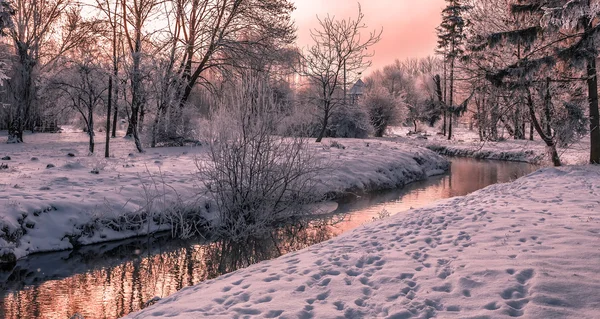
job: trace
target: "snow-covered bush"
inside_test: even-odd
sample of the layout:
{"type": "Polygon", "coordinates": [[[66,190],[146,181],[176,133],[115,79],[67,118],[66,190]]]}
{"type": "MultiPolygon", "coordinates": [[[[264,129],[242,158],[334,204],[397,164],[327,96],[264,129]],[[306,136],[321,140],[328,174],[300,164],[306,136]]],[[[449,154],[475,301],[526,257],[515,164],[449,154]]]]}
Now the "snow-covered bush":
{"type": "Polygon", "coordinates": [[[372,127],[369,120],[369,115],[366,110],[358,105],[342,105],[335,109],[335,110],[331,116],[328,128],[328,137],[345,138],[367,138],[372,131],[372,127]]]}
{"type": "Polygon", "coordinates": [[[394,97],[382,87],[375,87],[368,92],[362,103],[364,107],[368,111],[370,122],[374,129],[374,133],[376,137],[382,137],[386,131],[387,127],[398,122],[400,115],[398,108],[398,100],[394,97]]]}
{"type": "Polygon", "coordinates": [[[288,114],[282,115],[281,121],[278,121],[278,134],[283,136],[310,137],[316,137],[319,132],[321,122],[315,114],[317,109],[307,104],[300,104],[288,111],[288,114]]]}
{"type": "MultiPolygon", "coordinates": [[[[325,135],[325,137],[338,138],[365,138],[369,136],[373,130],[369,120],[369,115],[366,110],[358,105],[339,105],[333,112],[330,118],[325,135]]],[[[308,105],[300,105],[292,114],[285,116],[279,124],[279,134],[286,136],[293,136],[316,137],[319,135],[322,125],[322,119],[315,113],[315,109],[308,105]]]]}
{"type": "Polygon", "coordinates": [[[243,83],[237,91],[225,97],[219,109],[213,116],[204,138],[207,144],[208,152],[207,158],[197,160],[200,176],[216,206],[217,215],[214,231],[217,236],[238,239],[260,234],[269,230],[273,226],[288,220],[306,216],[309,212],[308,204],[318,199],[315,192],[316,178],[324,168],[309,145],[309,141],[302,137],[293,137],[285,138],[275,135],[281,116],[278,110],[278,106],[266,85],[259,83],[243,83]]]}

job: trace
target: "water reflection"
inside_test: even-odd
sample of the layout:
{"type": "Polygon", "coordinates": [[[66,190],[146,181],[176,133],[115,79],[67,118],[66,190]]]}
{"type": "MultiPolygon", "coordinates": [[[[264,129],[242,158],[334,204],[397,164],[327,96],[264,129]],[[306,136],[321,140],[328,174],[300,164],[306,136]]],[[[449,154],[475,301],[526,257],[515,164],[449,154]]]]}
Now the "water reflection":
{"type": "Polygon", "coordinates": [[[329,239],[337,234],[333,226],[341,220],[337,215],[312,221],[309,228],[305,223],[286,226],[276,230],[264,238],[248,238],[242,242],[220,241],[211,243],[173,240],[166,236],[143,239],[135,239],[124,242],[85,247],[77,251],[33,255],[18,262],[13,269],[0,271],[0,291],[4,291],[0,304],[0,318],[68,318],[78,312],[87,319],[102,318],[117,318],[140,309],[145,302],[156,296],[164,297],[186,287],[250,265],[264,260],[276,258],[286,253],[304,248],[329,239]]]}
{"type": "Polygon", "coordinates": [[[392,215],[397,213],[406,211],[412,208],[419,208],[433,203],[440,200],[458,196],[463,196],[496,183],[503,183],[511,181],[535,171],[539,167],[526,163],[479,160],[464,158],[451,158],[451,169],[449,173],[441,176],[432,177],[424,181],[410,184],[401,189],[372,193],[340,202],[338,208],[335,213],[348,214],[346,221],[336,226],[341,231],[352,229],[379,217],[381,212],[386,212],[392,215]]]}
{"type": "Polygon", "coordinates": [[[68,318],[77,312],[88,318],[118,318],[141,308],[144,303],[155,296],[163,297],[171,294],[184,287],[266,260],[322,242],[372,220],[383,210],[393,213],[423,206],[442,199],[466,194],[498,182],[506,182],[532,172],[536,168],[530,164],[453,159],[451,171],[448,175],[430,178],[426,181],[412,184],[403,189],[366,195],[356,199],[340,202],[335,215],[312,221],[310,225],[303,223],[283,227],[274,231],[265,238],[249,238],[243,242],[222,241],[209,243],[200,240],[190,241],[173,240],[168,236],[160,236],[85,247],[75,251],[33,255],[20,261],[11,269],[0,270],[0,318],[68,318]]]}

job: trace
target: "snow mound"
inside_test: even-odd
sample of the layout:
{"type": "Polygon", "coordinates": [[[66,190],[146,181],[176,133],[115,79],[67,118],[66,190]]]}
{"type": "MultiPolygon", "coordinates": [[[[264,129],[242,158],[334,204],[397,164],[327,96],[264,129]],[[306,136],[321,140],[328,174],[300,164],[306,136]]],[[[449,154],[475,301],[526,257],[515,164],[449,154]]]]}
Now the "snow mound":
{"type": "Polygon", "coordinates": [[[86,167],[79,162],[69,162],[62,166],[63,169],[70,170],[82,169],[86,167]]]}
{"type": "Polygon", "coordinates": [[[494,185],[464,197],[455,198],[364,226],[327,242],[184,289],[139,312],[131,314],[125,318],[241,318],[246,317],[269,318],[512,318],[597,318],[600,307],[600,201],[600,167],[585,166],[556,169],[545,169],[511,183],[494,185]]]}

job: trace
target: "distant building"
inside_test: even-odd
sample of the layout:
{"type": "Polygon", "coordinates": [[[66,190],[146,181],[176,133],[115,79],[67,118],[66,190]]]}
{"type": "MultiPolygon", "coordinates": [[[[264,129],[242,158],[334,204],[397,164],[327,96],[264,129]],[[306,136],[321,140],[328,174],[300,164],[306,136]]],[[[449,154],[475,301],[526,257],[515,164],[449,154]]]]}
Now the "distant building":
{"type": "Polygon", "coordinates": [[[365,88],[365,84],[360,78],[353,86],[350,91],[349,90],[348,97],[351,105],[352,104],[357,104],[363,96],[364,94],[365,88]]]}

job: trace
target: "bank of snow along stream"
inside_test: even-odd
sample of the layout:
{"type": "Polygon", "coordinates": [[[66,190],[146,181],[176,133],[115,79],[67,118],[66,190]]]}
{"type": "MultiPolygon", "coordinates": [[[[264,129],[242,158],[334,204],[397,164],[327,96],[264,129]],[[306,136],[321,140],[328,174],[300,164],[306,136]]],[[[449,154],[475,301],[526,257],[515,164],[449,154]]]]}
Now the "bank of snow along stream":
{"type": "MultiPolygon", "coordinates": [[[[198,176],[195,160],[207,151],[202,147],[153,149],[144,154],[129,154],[122,152],[114,158],[103,160],[88,156],[75,156],[78,150],[68,149],[72,156],[66,156],[65,149],[34,139],[22,149],[15,149],[11,154],[10,169],[0,172],[0,262],[11,262],[33,253],[71,249],[77,246],[122,239],[168,230],[181,219],[208,220],[216,213],[198,176]]],[[[425,148],[385,141],[344,139],[337,141],[329,140],[310,144],[321,159],[332,165],[320,177],[319,192],[325,198],[338,198],[349,194],[396,188],[447,171],[450,165],[446,159],[425,148]]]]}
{"type": "Polygon", "coordinates": [[[466,196],[449,199],[430,206],[368,224],[329,241],[186,288],[127,318],[372,318],[578,318],[598,319],[600,308],[600,166],[546,168],[510,183],[494,185],[466,196]]]}

